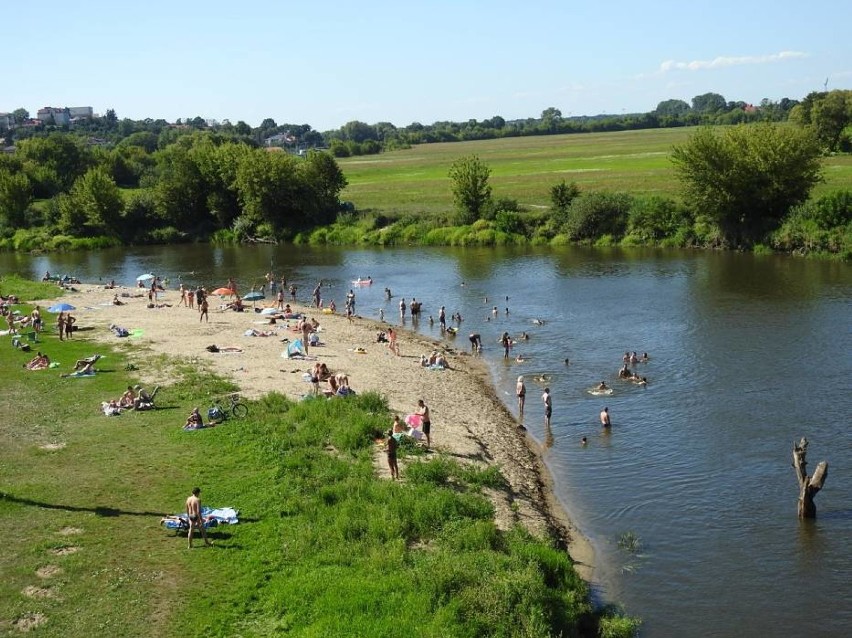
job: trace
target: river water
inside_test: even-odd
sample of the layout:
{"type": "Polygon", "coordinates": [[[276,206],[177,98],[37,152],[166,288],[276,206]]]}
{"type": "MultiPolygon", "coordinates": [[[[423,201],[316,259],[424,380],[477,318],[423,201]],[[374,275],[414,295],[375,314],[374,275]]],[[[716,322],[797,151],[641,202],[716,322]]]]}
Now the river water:
{"type": "Polygon", "coordinates": [[[129,284],[141,273],[152,272],[177,280],[219,286],[233,275],[245,290],[270,270],[300,284],[300,298],[305,300],[320,277],[331,284],[323,296],[342,305],[351,280],[370,275],[376,284],[356,289],[358,314],[399,323],[398,299],[415,297],[424,303],[424,315],[416,329],[438,339],[437,315],[440,304],[464,317],[455,346],[466,349],[468,332],[481,332],[496,389],[515,413],[514,386],[518,374],[526,376],[528,391],[525,425],[542,446],[558,497],[573,520],[595,546],[598,564],[595,587],[600,597],[644,619],[643,636],[847,635],[852,624],[852,318],[852,268],[840,263],[726,253],[610,249],[323,249],[287,246],[230,247],[180,246],[37,256],[0,254],[0,269],[38,278],[44,271],[129,284]],[[792,443],[805,435],[810,441],[810,468],[824,458],[831,466],[826,486],[817,497],[818,520],[802,523],[796,517],[797,482],[791,465],[792,443]],[[626,350],[650,353],[650,362],[634,366],[650,381],[646,389],[616,379],[626,350]],[[506,361],[497,342],[502,331],[530,334],[506,361]],[[540,375],[552,389],[554,410],[551,431],[544,431],[540,375]],[[602,379],[615,389],[612,397],[593,396],[586,391],[602,379]],[[614,427],[604,433],[598,424],[598,412],[607,405],[614,427]],[[395,298],[385,301],[384,287],[392,289],[395,298]]]}

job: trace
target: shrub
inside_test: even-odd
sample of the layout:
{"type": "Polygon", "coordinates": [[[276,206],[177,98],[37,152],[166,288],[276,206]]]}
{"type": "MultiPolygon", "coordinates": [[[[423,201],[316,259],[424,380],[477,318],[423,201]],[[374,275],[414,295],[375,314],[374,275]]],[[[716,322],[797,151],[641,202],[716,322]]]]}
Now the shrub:
{"type": "Polygon", "coordinates": [[[568,218],[564,226],[564,230],[572,240],[586,240],[595,239],[607,233],[617,237],[623,236],[627,225],[628,214],[633,200],[627,193],[595,192],[578,197],[572,203],[568,211],[568,218]]]}
{"type": "Polygon", "coordinates": [[[666,238],[673,237],[681,229],[691,225],[692,220],[686,208],[669,198],[653,195],[655,196],[637,198],[633,200],[628,216],[628,236],[637,238],[642,243],[657,243],[666,238]]]}

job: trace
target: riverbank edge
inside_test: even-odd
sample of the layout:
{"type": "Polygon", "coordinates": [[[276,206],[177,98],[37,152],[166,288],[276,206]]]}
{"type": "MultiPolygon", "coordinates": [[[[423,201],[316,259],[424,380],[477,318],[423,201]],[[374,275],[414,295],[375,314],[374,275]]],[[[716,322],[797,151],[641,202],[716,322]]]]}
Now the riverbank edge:
{"type": "MultiPolygon", "coordinates": [[[[499,465],[508,482],[506,508],[515,507],[513,520],[534,534],[545,534],[571,557],[578,576],[594,589],[595,554],[592,543],[579,530],[555,495],[553,478],[542,457],[541,447],[526,431],[499,397],[487,361],[456,347],[453,342],[430,338],[406,327],[394,326],[406,351],[410,352],[413,346],[424,351],[440,349],[450,353],[455,372],[462,372],[474,389],[461,400],[467,401],[474,396],[485,400],[481,410],[491,413],[489,418],[474,418],[475,427],[463,426],[468,437],[486,453],[484,464],[499,465]]],[[[127,305],[105,309],[98,299],[108,300],[116,290],[105,290],[102,283],[84,282],[64,294],[65,299],[75,299],[80,308],[94,310],[93,306],[100,306],[102,311],[83,315],[76,313],[80,318],[105,328],[116,319],[112,312],[130,311],[147,332],[154,333],[153,324],[164,321],[174,326],[176,319],[168,319],[158,310],[142,309],[145,299],[130,298],[127,305]]],[[[345,330],[356,329],[360,334],[355,339],[374,336],[377,331],[386,330],[392,324],[357,315],[352,325],[340,314],[321,314],[321,320],[342,337],[345,330]]],[[[132,349],[130,356],[143,360],[153,355],[202,357],[212,364],[218,362],[211,353],[180,349],[152,335],[141,344],[146,347],[132,349]]],[[[262,384],[252,385],[247,377],[221,365],[213,370],[235,383],[244,395],[255,398],[268,393],[269,389],[262,384]]],[[[214,320],[224,320],[223,326],[217,328],[216,337],[233,337],[243,332],[236,322],[244,318],[238,313],[214,313],[214,320]]],[[[111,332],[96,330],[86,335],[95,342],[116,345],[111,332]]],[[[395,388],[398,394],[414,396],[423,389],[409,382],[402,390],[395,388]]],[[[299,390],[285,383],[282,392],[292,400],[300,400],[299,390]]],[[[445,444],[438,449],[466,457],[463,443],[454,448],[445,444]]],[[[316,309],[302,303],[292,303],[294,311],[312,314],[316,309]]],[[[118,291],[138,294],[137,289],[121,287],[118,291]]],[[[381,362],[387,366],[400,365],[392,358],[381,362]]],[[[46,307],[53,301],[37,300],[32,302],[46,307]]],[[[377,463],[377,471],[381,472],[383,466],[377,463]]]]}
{"type": "MultiPolygon", "coordinates": [[[[536,479],[537,494],[533,495],[548,528],[548,534],[570,555],[578,575],[594,589],[595,553],[591,540],[584,535],[570,517],[566,509],[556,495],[554,478],[544,462],[541,446],[527,431],[499,397],[488,365],[482,358],[470,356],[457,351],[463,369],[480,387],[503,417],[512,423],[513,427],[505,428],[503,435],[515,438],[526,449],[534,463],[534,472],[536,479]]],[[[402,329],[409,340],[416,341],[432,348],[448,348],[444,342],[429,338],[407,329],[402,329]]],[[[358,316],[360,321],[369,323],[373,330],[382,329],[386,324],[358,316]]],[[[476,441],[488,450],[488,441],[480,438],[476,441]]]]}

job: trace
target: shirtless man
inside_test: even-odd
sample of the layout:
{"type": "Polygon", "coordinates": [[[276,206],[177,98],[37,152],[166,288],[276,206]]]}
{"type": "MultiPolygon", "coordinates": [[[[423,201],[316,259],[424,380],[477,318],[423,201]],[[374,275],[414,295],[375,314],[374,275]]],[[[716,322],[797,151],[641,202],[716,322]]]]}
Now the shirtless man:
{"type": "Polygon", "coordinates": [[[611,426],[610,416],[608,412],[608,407],[604,407],[600,413],[600,420],[602,427],[607,428],[611,426]]]}
{"type": "Polygon", "coordinates": [[[205,319],[208,324],[209,322],[209,305],[206,296],[204,298],[203,296],[199,305],[199,322],[205,319]]]}
{"type": "Polygon", "coordinates": [[[425,405],[424,400],[420,399],[418,402],[418,407],[416,413],[422,417],[421,425],[421,429],[424,435],[426,436],[427,448],[431,447],[431,439],[430,435],[431,431],[431,420],[429,407],[425,405]]]}
{"type": "Polygon", "coordinates": [[[207,537],[201,514],[201,505],[199,496],[201,492],[200,488],[194,487],[191,494],[186,500],[186,510],[189,520],[188,543],[188,547],[192,549],[192,544],[193,532],[196,527],[200,529],[202,537],[205,541],[205,545],[211,546],[212,544],[207,537]]]}

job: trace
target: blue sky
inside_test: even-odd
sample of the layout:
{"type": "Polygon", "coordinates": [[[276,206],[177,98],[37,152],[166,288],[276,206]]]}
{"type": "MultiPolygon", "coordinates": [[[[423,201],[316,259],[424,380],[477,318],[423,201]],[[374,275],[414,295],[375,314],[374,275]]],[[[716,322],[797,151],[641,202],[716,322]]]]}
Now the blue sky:
{"type": "Polygon", "coordinates": [[[612,2],[531,0],[390,2],[385,0],[302,2],[263,0],[188,2],[93,0],[75,3],[44,0],[6,13],[0,47],[4,70],[0,80],[0,112],[22,107],[34,114],[42,106],[92,106],[98,114],[114,107],[119,117],[176,119],[196,116],[257,125],[268,116],[280,123],[306,123],[321,131],[340,127],[351,119],[371,123],[387,120],[398,126],[447,120],[536,117],[551,105],[570,115],[652,111],[662,99],[690,99],[712,90],[729,100],[798,99],[828,83],[829,89],[852,88],[852,1],[824,0],[811,4],[788,0],[612,2]]]}

